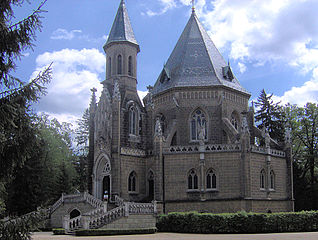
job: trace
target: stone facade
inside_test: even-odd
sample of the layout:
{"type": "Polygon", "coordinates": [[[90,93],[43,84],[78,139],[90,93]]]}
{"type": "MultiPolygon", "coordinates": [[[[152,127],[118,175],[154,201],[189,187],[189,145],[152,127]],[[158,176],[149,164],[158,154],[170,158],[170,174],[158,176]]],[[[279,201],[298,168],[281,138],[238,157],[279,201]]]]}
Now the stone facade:
{"type": "MultiPolygon", "coordinates": [[[[191,16],[175,48],[154,85],[149,87],[149,92],[142,102],[137,93],[137,55],[140,49],[134,36],[124,1],[121,1],[109,38],[104,47],[106,55],[106,78],[103,82],[104,90],[97,104],[94,91],[91,104],[90,160],[92,181],[92,194],[101,200],[106,194],[111,201],[117,195],[126,201],[137,202],[158,201],[158,210],[166,213],[176,211],[223,212],[249,211],[262,212],[293,211],[292,172],[289,142],[279,143],[254,126],[254,108],[248,106],[250,95],[240,84],[204,29],[194,11],[191,16]],[[255,146],[255,138],[264,139],[265,146],[255,146]]],[[[123,217],[120,224],[126,224],[123,217]]]]}

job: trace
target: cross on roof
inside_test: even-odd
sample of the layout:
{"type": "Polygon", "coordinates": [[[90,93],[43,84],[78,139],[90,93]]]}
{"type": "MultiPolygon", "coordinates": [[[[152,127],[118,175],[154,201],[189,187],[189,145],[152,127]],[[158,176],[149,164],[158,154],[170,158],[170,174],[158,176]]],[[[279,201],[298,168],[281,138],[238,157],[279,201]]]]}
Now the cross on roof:
{"type": "Polygon", "coordinates": [[[192,12],[195,12],[195,0],[191,0],[192,4],[192,12]]]}

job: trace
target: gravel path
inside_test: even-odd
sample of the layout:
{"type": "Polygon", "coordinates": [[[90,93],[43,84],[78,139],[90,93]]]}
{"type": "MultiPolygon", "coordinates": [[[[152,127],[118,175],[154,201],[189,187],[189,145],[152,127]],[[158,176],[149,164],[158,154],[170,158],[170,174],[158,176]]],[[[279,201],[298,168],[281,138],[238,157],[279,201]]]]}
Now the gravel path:
{"type": "Polygon", "coordinates": [[[291,233],[269,234],[207,234],[184,234],[166,233],[162,233],[142,235],[111,236],[97,237],[81,237],[67,236],[63,235],[59,236],[52,235],[52,232],[46,232],[42,233],[34,233],[32,239],[35,240],[66,240],[70,239],[91,240],[154,240],[318,240],[318,232],[310,233],[291,233]]]}

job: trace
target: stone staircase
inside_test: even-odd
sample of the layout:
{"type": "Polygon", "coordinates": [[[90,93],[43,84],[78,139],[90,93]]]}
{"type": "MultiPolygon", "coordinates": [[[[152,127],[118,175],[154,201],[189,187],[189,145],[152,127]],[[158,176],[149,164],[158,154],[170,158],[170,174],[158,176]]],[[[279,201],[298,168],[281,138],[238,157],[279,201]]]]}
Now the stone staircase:
{"type": "MultiPolygon", "coordinates": [[[[77,230],[82,229],[96,229],[104,227],[111,223],[113,223],[118,220],[125,217],[128,218],[132,215],[150,215],[154,216],[157,212],[157,206],[156,202],[148,203],[144,203],[126,202],[116,195],[113,204],[116,206],[108,212],[106,203],[95,198],[87,193],[84,193],[82,196],[84,200],[89,202],[92,205],[96,206],[94,210],[80,215],[80,216],[70,219],[69,214],[64,217],[63,227],[67,233],[72,233],[77,230]]],[[[56,208],[63,203],[64,200],[78,198],[81,196],[69,195],[63,195],[52,207],[52,209],[56,208]]]]}

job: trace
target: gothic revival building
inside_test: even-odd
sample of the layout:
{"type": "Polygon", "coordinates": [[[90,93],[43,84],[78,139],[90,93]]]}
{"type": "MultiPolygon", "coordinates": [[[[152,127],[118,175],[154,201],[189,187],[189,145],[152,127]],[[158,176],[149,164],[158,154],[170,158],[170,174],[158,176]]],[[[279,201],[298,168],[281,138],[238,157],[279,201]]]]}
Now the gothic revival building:
{"type": "Polygon", "coordinates": [[[140,48],[133,32],[124,1],[122,0],[104,48],[106,55],[106,80],[102,82],[103,90],[98,103],[93,92],[90,108],[91,123],[90,128],[90,157],[91,191],[95,198],[102,199],[107,194],[110,200],[118,196],[126,201],[135,202],[149,202],[156,199],[159,210],[164,212],[179,211],[220,212],[252,211],[260,212],[293,211],[291,150],[288,139],[283,143],[278,143],[269,137],[269,134],[254,127],[254,108],[247,106],[251,94],[243,88],[201,24],[194,9],[174,49],[153,86],[148,88],[149,94],[141,101],[137,93],[137,58],[140,48]],[[255,138],[263,139],[264,146],[255,146],[255,138]]]}

